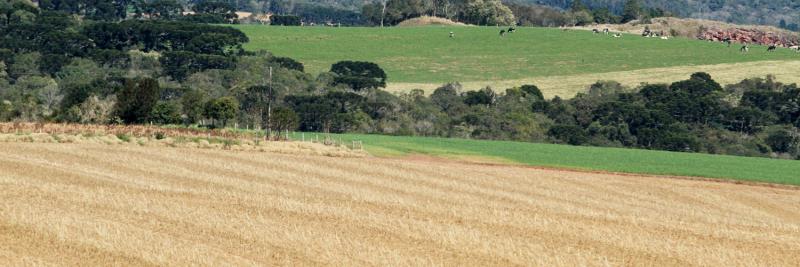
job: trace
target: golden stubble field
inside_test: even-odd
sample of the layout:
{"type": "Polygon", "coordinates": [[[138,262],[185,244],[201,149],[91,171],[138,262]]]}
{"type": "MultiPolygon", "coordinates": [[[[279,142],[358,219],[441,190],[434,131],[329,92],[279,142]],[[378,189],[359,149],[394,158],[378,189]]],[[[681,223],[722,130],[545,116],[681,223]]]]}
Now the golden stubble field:
{"type": "Polygon", "coordinates": [[[264,265],[401,266],[405,265],[488,266],[665,265],[686,266],[796,266],[800,260],[800,191],[789,188],[776,188],[676,179],[588,173],[413,159],[348,158],[207,149],[95,144],[46,144],[9,142],[0,144],[0,266],[57,265],[97,266],[102,265],[264,265]]]}
{"type": "MultiPolygon", "coordinates": [[[[768,75],[773,75],[777,81],[788,84],[795,83],[800,83],[800,78],[797,74],[800,70],[800,61],[785,61],[762,61],[743,63],[672,67],[601,73],[577,74],[573,75],[538,77],[514,80],[480,81],[461,82],[465,90],[477,90],[488,86],[502,93],[506,89],[528,84],[538,85],[545,97],[550,98],[557,96],[564,98],[573,98],[578,93],[585,93],[589,86],[599,81],[616,81],[625,86],[634,88],[643,83],[664,83],[669,84],[674,82],[688,79],[693,72],[707,72],[718,82],[723,85],[739,83],[744,79],[753,78],[764,78],[768,75]]],[[[386,90],[396,93],[404,93],[416,89],[421,89],[430,94],[443,84],[437,83],[389,83],[386,90]]]]}

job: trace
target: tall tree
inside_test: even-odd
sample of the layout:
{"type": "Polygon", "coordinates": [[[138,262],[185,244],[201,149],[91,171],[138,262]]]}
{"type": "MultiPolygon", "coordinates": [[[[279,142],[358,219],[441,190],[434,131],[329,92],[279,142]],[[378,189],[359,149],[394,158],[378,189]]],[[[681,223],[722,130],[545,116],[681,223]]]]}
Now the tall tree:
{"type": "Polygon", "coordinates": [[[642,12],[642,8],[640,3],[639,0],[627,0],[624,5],[623,10],[622,17],[622,21],[623,23],[639,19],[641,16],[642,12]]]}
{"type": "Polygon", "coordinates": [[[334,81],[337,84],[343,84],[347,85],[355,91],[360,91],[366,89],[375,89],[385,87],[387,77],[385,72],[377,64],[369,62],[351,61],[341,61],[331,66],[331,71],[337,75],[334,81]]]}
{"type": "Polygon", "coordinates": [[[122,92],[119,94],[116,109],[116,115],[126,123],[145,123],[147,118],[149,117],[155,105],[157,104],[160,97],[161,91],[157,80],[150,78],[138,78],[126,80],[122,92]]]}

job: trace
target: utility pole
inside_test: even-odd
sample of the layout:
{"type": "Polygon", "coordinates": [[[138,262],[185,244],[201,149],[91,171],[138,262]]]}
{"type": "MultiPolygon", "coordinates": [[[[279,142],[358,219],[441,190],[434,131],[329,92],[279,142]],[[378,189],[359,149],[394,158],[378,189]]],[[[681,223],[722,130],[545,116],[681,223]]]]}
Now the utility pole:
{"type": "Polygon", "coordinates": [[[271,109],[272,100],[274,92],[273,87],[273,79],[272,77],[273,69],[270,65],[269,70],[269,90],[268,101],[267,122],[267,138],[271,137],[271,128],[272,126],[271,121],[271,117],[272,107],[271,109]]]}

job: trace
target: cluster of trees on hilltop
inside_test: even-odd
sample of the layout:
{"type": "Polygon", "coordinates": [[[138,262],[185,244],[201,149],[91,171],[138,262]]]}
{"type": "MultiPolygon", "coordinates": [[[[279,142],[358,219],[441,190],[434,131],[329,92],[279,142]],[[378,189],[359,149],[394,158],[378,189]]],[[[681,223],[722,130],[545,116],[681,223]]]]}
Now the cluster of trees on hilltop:
{"type": "Polygon", "coordinates": [[[612,24],[625,23],[635,20],[646,20],[657,17],[671,16],[671,13],[661,8],[648,8],[640,4],[639,0],[627,0],[621,10],[617,11],[613,10],[607,6],[592,7],[588,5],[582,0],[574,0],[564,9],[545,5],[531,4],[522,4],[514,2],[508,4],[511,9],[517,17],[519,25],[532,26],[543,26],[547,27],[560,26],[588,25],[596,23],[607,24],[612,24]]]}
{"type": "MultiPolygon", "coordinates": [[[[228,1],[193,1],[189,2],[172,0],[110,0],[106,1],[88,0],[41,0],[37,3],[40,10],[50,12],[60,12],[77,15],[89,20],[102,21],[118,21],[130,18],[142,18],[168,20],[180,20],[193,22],[216,23],[237,23],[236,13],[237,5],[228,1]]],[[[14,3],[29,2],[31,1],[1,1],[0,10],[13,10],[14,3]]]]}

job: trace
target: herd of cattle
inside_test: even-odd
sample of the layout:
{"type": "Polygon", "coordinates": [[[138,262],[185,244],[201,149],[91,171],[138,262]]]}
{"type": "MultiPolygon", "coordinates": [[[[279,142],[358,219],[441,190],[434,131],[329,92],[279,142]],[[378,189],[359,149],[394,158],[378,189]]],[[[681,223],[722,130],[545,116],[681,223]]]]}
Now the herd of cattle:
{"type": "MultiPolygon", "coordinates": [[[[642,37],[653,38],[659,38],[664,40],[668,40],[669,38],[663,31],[659,32],[652,31],[647,28],[641,34],[642,37]]],[[[743,42],[739,52],[746,53],[750,51],[750,47],[747,42],[743,42]]],[[[610,29],[606,28],[601,31],[595,28],[596,29],[592,29],[593,34],[600,34],[602,33],[608,35],[610,34],[610,29]]],[[[778,45],[773,43],[768,46],[767,52],[772,52],[777,51],[778,45]]],[[[730,38],[726,38],[722,40],[730,48],[733,44],[733,40],[730,38]]],[[[786,48],[788,48],[799,53],[800,53],[800,45],[793,45],[786,48]]],[[[623,36],[619,33],[614,33],[613,36],[619,38],[623,36]]]]}
{"type": "MultiPolygon", "coordinates": [[[[659,38],[664,40],[668,40],[669,36],[662,31],[660,32],[651,31],[650,29],[646,28],[641,35],[642,37],[651,38],[659,38]]],[[[592,34],[601,34],[610,35],[616,38],[621,38],[623,37],[622,33],[613,33],[607,28],[602,30],[596,29],[592,29],[592,34]]],[[[507,29],[502,29],[499,33],[500,37],[505,37],[507,34],[516,32],[516,28],[512,26],[507,29]]],[[[739,52],[746,53],[750,51],[750,47],[747,42],[743,42],[739,52]]],[[[730,38],[726,38],[722,40],[729,48],[733,45],[734,40],[730,38]]],[[[777,44],[772,44],[767,47],[767,52],[773,52],[777,50],[778,46],[777,44]]],[[[799,53],[800,53],[800,45],[793,45],[786,48],[788,48],[799,53]]],[[[455,32],[450,32],[449,35],[450,39],[455,37],[455,32]]],[[[568,30],[568,28],[563,28],[564,32],[568,30]]]]}

